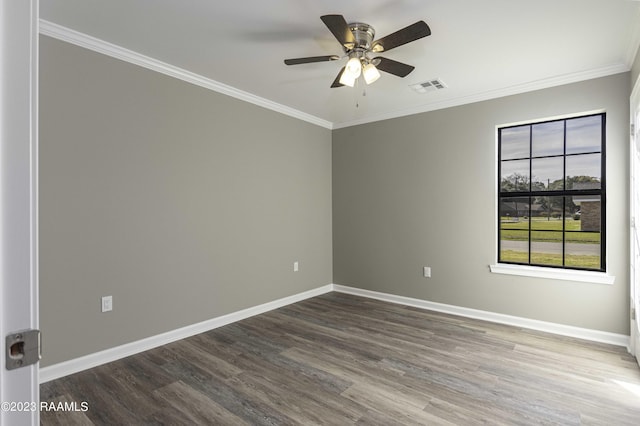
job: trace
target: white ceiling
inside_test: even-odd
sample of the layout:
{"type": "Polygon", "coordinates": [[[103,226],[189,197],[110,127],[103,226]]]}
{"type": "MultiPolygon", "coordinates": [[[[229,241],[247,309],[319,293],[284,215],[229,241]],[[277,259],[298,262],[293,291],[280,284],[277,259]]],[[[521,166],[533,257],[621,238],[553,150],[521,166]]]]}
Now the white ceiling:
{"type": "Polygon", "coordinates": [[[58,36],[68,29],[77,31],[76,40],[86,35],[167,64],[166,69],[190,71],[192,77],[226,88],[224,92],[333,128],[425,111],[628,71],[640,42],[640,0],[251,0],[40,0],[40,13],[44,34],[58,36]],[[366,22],[374,27],[379,38],[420,20],[427,22],[433,35],[395,49],[381,56],[414,65],[416,69],[404,79],[385,73],[362,94],[362,89],[329,87],[345,60],[293,66],[283,65],[284,58],[342,54],[341,47],[319,18],[325,14],[342,14],[348,22],[366,22]],[[442,80],[448,87],[442,91],[418,94],[408,86],[434,78],[442,80]]]}

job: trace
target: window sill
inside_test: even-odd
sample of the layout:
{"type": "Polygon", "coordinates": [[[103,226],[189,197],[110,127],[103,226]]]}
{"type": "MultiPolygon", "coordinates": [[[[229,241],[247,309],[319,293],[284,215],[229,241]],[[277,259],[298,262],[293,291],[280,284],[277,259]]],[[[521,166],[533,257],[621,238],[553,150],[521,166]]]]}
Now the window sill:
{"type": "Polygon", "coordinates": [[[494,264],[489,266],[492,273],[513,275],[553,279],[575,281],[587,283],[591,283],[612,285],[615,281],[615,277],[604,272],[573,270],[550,268],[538,267],[521,265],[503,264],[494,264]]]}

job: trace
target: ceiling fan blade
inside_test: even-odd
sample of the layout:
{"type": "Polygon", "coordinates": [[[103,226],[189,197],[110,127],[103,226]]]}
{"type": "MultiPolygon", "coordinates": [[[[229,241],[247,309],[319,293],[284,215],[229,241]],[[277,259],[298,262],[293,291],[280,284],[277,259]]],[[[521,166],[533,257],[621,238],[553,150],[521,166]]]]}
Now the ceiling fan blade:
{"type": "Polygon", "coordinates": [[[308,57],[289,59],[285,59],[284,62],[287,65],[296,65],[301,64],[312,63],[317,62],[332,61],[340,59],[340,57],[336,55],[329,55],[327,56],[322,56],[308,57]]]}
{"type": "Polygon", "coordinates": [[[330,87],[332,88],[343,87],[344,85],[339,82],[340,79],[346,67],[342,67],[337,76],[333,82],[330,87]]]}
{"type": "Polygon", "coordinates": [[[355,46],[356,42],[355,38],[348,25],[346,21],[342,15],[324,15],[320,18],[340,43],[347,49],[351,49],[355,46]]]}
{"type": "Polygon", "coordinates": [[[379,60],[379,64],[375,65],[378,70],[382,71],[401,77],[405,77],[415,69],[415,67],[410,65],[399,62],[386,58],[381,57],[377,57],[372,60],[375,61],[379,60]]]}
{"type": "Polygon", "coordinates": [[[423,21],[419,21],[415,23],[377,40],[372,43],[372,51],[377,52],[388,51],[394,48],[430,35],[431,31],[428,25],[423,21]]]}

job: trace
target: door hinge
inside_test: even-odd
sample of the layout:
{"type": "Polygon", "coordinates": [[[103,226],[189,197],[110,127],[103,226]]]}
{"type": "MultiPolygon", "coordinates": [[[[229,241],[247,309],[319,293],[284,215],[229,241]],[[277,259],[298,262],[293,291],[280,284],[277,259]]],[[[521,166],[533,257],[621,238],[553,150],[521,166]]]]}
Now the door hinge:
{"type": "Polygon", "coordinates": [[[631,320],[636,320],[636,312],[635,308],[632,307],[631,310],[630,314],[631,318],[631,320]]]}
{"type": "Polygon", "coordinates": [[[40,330],[33,330],[29,329],[15,332],[6,336],[6,369],[11,370],[37,363],[41,358],[41,347],[40,330]]]}
{"type": "Polygon", "coordinates": [[[632,123],[630,125],[630,133],[631,137],[634,137],[635,135],[635,125],[636,124],[632,123]]]}

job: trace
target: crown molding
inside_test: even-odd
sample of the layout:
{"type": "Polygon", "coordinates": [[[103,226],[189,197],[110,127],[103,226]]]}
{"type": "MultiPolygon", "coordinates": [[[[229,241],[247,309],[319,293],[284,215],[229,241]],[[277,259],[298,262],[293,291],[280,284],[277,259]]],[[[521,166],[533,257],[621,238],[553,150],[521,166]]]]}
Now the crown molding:
{"type": "MultiPolygon", "coordinates": [[[[633,27],[627,50],[625,57],[625,62],[630,70],[631,69],[638,53],[640,49],[640,24],[633,27]]],[[[637,22],[640,21],[640,7],[636,11],[635,21],[637,22]]]]}
{"type": "Polygon", "coordinates": [[[333,123],[320,118],[252,94],[189,71],[124,48],[119,46],[40,18],[39,33],[44,35],[100,53],[117,59],[149,69],[213,91],[298,119],[329,129],[333,129],[333,123]]]}
{"type": "Polygon", "coordinates": [[[390,113],[367,117],[361,119],[333,124],[333,129],[338,129],[363,124],[401,117],[468,104],[505,97],[567,84],[579,82],[612,75],[629,71],[629,67],[626,64],[620,63],[605,67],[538,80],[526,83],[498,89],[481,92],[467,96],[459,97],[436,102],[426,103],[412,108],[395,111],[390,113]]]}
{"type": "Polygon", "coordinates": [[[121,60],[164,74],[255,105],[332,130],[411,115],[514,95],[606,76],[629,71],[640,46],[640,27],[635,29],[623,62],[600,68],[543,79],[499,89],[486,91],[466,96],[435,102],[426,103],[415,107],[343,122],[332,122],[252,94],[183,69],[60,25],[40,19],[40,34],[48,36],[121,60]]]}

